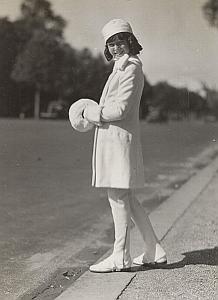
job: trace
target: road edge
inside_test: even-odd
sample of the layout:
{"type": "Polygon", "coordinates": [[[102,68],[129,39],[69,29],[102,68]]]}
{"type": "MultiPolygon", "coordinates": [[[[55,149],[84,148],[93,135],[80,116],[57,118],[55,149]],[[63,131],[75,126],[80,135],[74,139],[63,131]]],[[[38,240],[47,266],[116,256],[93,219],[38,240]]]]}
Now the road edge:
{"type": "MultiPolygon", "coordinates": [[[[211,181],[218,169],[218,156],[207,166],[199,171],[194,175],[178,190],[149,215],[151,221],[154,227],[155,232],[160,240],[164,238],[180,217],[181,217],[194,201],[203,191],[211,181]]],[[[60,295],[54,299],[59,300],[71,300],[75,299],[86,300],[115,300],[122,292],[128,284],[129,284],[136,274],[135,272],[128,272],[101,274],[94,274],[87,271],[82,276],[60,295]]],[[[133,246],[131,251],[133,256],[140,254],[143,244],[138,231],[134,227],[131,232],[131,240],[133,246]]],[[[109,254],[111,250],[104,255],[100,260],[109,254]]]]}

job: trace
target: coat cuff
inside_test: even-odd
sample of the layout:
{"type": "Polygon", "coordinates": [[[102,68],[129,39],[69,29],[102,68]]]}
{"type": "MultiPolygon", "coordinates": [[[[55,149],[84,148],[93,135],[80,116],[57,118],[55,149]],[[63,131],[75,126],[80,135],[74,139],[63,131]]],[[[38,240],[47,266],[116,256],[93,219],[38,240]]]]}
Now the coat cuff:
{"type": "Polygon", "coordinates": [[[83,114],[85,119],[86,119],[91,122],[97,125],[101,123],[101,113],[102,107],[98,105],[99,106],[96,106],[88,105],[85,109],[83,114]]]}

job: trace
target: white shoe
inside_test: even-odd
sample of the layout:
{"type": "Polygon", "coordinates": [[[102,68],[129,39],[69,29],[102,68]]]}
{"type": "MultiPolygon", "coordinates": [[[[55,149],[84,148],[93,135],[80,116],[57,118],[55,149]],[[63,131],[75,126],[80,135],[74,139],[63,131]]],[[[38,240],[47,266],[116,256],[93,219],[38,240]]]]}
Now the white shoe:
{"type": "Polygon", "coordinates": [[[131,266],[131,264],[125,266],[121,268],[116,266],[112,255],[107,258],[99,263],[94,265],[91,265],[89,269],[91,272],[100,273],[105,273],[121,271],[129,269],[131,266]]]}
{"type": "Polygon", "coordinates": [[[113,252],[109,257],[97,264],[90,266],[89,270],[92,272],[105,273],[126,270],[130,268],[132,263],[130,253],[130,223],[131,221],[130,216],[129,199],[128,201],[129,195],[129,191],[124,189],[108,189],[108,197],[112,212],[114,224],[115,238],[113,252]]]}
{"type": "Polygon", "coordinates": [[[166,255],[165,255],[157,260],[153,262],[148,262],[145,257],[145,254],[144,253],[142,254],[137,257],[133,259],[133,264],[138,265],[152,265],[150,266],[154,265],[159,266],[157,265],[167,264],[167,259],[166,255]]]}

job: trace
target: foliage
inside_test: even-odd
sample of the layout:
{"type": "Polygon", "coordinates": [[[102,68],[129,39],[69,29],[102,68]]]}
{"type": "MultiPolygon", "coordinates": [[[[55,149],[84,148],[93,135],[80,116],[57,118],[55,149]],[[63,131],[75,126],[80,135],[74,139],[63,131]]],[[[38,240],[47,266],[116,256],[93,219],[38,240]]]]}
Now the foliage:
{"type": "Polygon", "coordinates": [[[52,98],[65,99],[70,104],[79,98],[88,97],[95,99],[99,99],[101,89],[111,68],[107,65],[101,56],[94,57],[88,49],[77,51],[63,41],[63,30],[66,24],[62,17],[55,15],[49,2],[45,0],[25,0],[21,6],[21,18],[14,23],[19,37],[19,50],[12,74],[12,78],[16,81],[25,83],[34,88],[36,92],[35,97],[35,106],[38,111],[43,104],[38,102],[45,101],[43,98],[43,92],[50,93],[52,98]],[[93,84],[95,82],[98,84],[93,84]]]}
{"type": "Polygon", "coordinates": [[[21,20],[28,25],[28,28],[32,31],[38,30],[42,30],[49,31],[49,33],[55,36],[57,36],[62,37],[63,31],[66,25],[66,23],[64,19],[60,16],[59,15],[55,15],[54,11],[52,10],[50,2],[46,0],[24,0],[22,4],[21,5],[21,20]]]}
{"type": "Polygon", "coordinates": [[[204,15],[205,17],[208,21],[211,26],[218,28],[218,0],[209,0],[204,4],[203,9],[204,15]]]}
{"type": "Polygon", "coordinates": [[[64,20],[61,16],[55,15],[51,8],[51,4],[46,0],[25,0],[21,5],[21,16],[15,23],[17,30],[19,55],[18,53],[12,74],[13,79],[18,82],[22,82],[32,86],[35,90],[34,105],[34,113],[35,117],[39,117],[40,110],[41,92],[51,89],[55,86],[57,86],[56,82],[57,80],[56,75],[60,68],[62,55],[61,46],[63,42],[63,30],[66,24],[64,20]]]}
{"type": "Polygon", "coordinates": [[[170,85],[166,82],[160,82],[153,86],[152,91],[152,96],[148,102],[149,108],[148,117],[148,121],[166,121],[169,119],[176,119],[178,120],[186,118],[187,120],[193,113],[196,117],[200,117],[204,113],[206,105],[205,99],[198,94],[190,91],[186,88],[177,88],[170,85]]]}
{"type": "Polygon", "coordinates": [[[10,76],[15,60],[18,51],[17,44],[17,37],[15,27],[13,23],[6,18],[2,18],[0,21],[0,39],[1,43],[0,50],[0,71],[1,69],[0,76],[0,107],[2,116],[6,116],[10,113],[16,113],[18,102],[16,99],[17,91],[17,87],[15,83],[11,80],[10,76]]]}
{"type": "Polygon", "coordinates": [[[47,32],[41,31],[37,31],[28,42],[25,47],[24,51],[18,54],[12,75],[15,80],[28,83],[34,86],[44,90],[48,90],[53,87],[55,79],[55,75],[59,70],[61,64],[62,54],[61,49],[57,41],[50,36],[47,32]]]}
{"type": "Polygon", "coordinates": [[[6,18],[2,18],[4,19],[0,19],[0,38],[1,42],[0,53],[1,60],[0,61],[0,70],[1,68],[0,76],[1,80],[0,81],[1,82],[10,76],[10,72],[13,65],[15,61],[15,57],[17,53],[16,32],[13,23],[12,23],[6,18]]]}
{"type": "Polygon", "coordinates": [[[204,89],[206,93],[206,98],[208,110],[208,114],[215,117],[218,121],[218,90],[217,90],[213,88],[209,88],[205,83],[204,85],[204,89]]]}
{"type": "Polygon", "coordinates": [[[100,97],[100,93],[107,78],[111,70],[110,65],[106,65],[104,60],[101,55],[94,57],[89,49],[85,48],[77,53],[77,60],[76,60],[73,68],[74,74],[73,95],[73,99],[84,98],[92,98],[97,101],[100,97]]]}
{"type": "MultiPolygon", "coordinates": [[[[67,111],[70,105],[80,98],[90,98],[99,101],[103,87],[112,69],[112,64],[108,64],[101,55],[94,56],[89,49],[76,50],[70,45],[66,43],[63,35],[66,22],[62,17],[54,13],[50,2],[46,0],[24,0],[21,6],[21,16],[13,22],[5,18],[0,18],[0,38],[1,42],[0,53],[0,116],[39,116],[39,112],[44,112],[44,116],[50,111],[55,113],[59,118],[67,117],[67,111]]],[[[210,110],[216,111],[217,102],[214,98],[215,93],[207,92],[207,101],[196,93],[189,91],[185,88],[181,89],[173,87],[165,82],[160,82],[152,87],[145,77],[145,83],[140,106],[140,117],[152,121],[166,121],[170,118],[178,119],[187,118],[192,114],[199,118],[210,110]]]]}

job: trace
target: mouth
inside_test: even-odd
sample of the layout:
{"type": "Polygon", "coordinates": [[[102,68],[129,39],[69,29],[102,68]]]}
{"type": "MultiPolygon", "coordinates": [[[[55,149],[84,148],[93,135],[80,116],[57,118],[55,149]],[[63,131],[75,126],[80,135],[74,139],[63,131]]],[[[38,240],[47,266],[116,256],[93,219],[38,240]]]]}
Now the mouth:
{"type": "Polygon", "coordinates": [[[114,52],[113,56],[115,57],[119,57],[123,56],[124,52],[123,51],[121,52],[114,52]]]}

